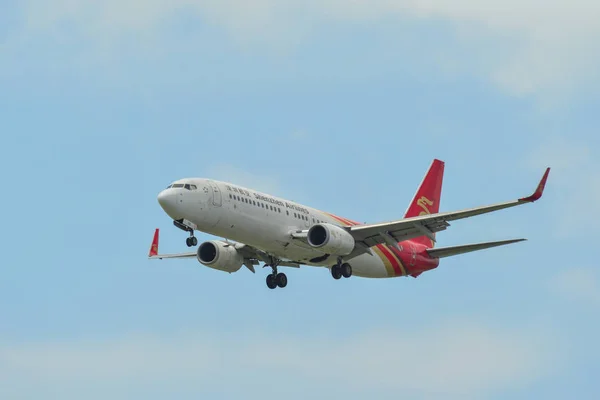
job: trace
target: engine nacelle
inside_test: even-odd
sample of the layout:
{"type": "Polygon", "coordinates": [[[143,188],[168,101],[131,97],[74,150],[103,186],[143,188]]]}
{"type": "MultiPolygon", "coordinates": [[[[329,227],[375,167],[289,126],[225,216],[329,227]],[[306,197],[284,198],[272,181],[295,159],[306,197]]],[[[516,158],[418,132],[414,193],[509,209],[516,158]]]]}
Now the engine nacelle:
{"type": "Polygon", "coordinates": [[[208,241],[203,243],[198,247],[197,254],[197,258],[200,263],[208,267],[230,273],[238,271],[242,267],[244,259],[242,255],[235,249],[234,245],[220,241],[208,241]]]}
{"type": "Polygon", "coordinates": [[[355,241],[351,234],[342,228],[332,224],[326,223],[312,225],[307,234],[307,241],[312,247],[317,248],[324,253],[339,256],[344,256],[350,254],[353,250],[355,246],[355,241]]]}

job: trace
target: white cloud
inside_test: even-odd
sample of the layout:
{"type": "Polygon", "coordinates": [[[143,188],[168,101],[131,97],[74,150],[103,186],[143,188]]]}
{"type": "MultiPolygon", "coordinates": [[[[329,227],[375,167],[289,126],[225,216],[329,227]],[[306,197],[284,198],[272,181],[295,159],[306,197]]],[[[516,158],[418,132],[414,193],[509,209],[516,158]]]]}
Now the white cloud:
{"type": "Polygon", "coordinates": [[[573,301],[582,302],[589,305],[596,306],[600,306],[600,277],[597,271],[589,268],[569,268],[554,277],[549,281],[549,288],[558,295],[566,299],[573,301]]]}
{"type": "Polygon", "coordinates": [[[333,382],[343,382],[343,388],[348,394],[362,390],[413,392],[422,395],[479,396],[494,390],[515,388],[557,372],[556,344],[545,340],[546,336],[518,330],[496,329],[462,321],[455,321],[425,329],[380,330],[352,336],[322,336],[253,334],[246,332],[216,336],[208,334],[176,335],[165,337],[137,335],[110,340],[71,341],[60,343],[0,343],[0,370],[7,382],[27,382],[26,391],[46,386],[64,393],[77,385],[86,391],[98,384],[105,388],[125,382],[132,388],[145,385],[184,385],[192,391],[213,390],[234,381],[241,392],[248,383],[248,375],[253,372],[265,377],[270,389],[261,393],[261,398],[279,398],[277,393],[285,386],[285,380],[268,379],[269,375],[289,377],[307,387],[318,388],[333,382]]]}
{"type": "MultiPolygon", "coordinates": [[[[446,60],[438,68],[461,69],[469,73],[481,74],[504,90],[517,94],[544,94],[555,91],[565,92],[577,87],[584,88],[593,80],[597,83],[600,46],[600,2],[593,0],[457,0],[453,1],[443,0],[286,0],[106,0],[102,1],[58,0],[49,5],[41,0],[27,0],[23,3],[26,23],[24,33],[48,34],[69,27],[106,47],[108,42],[118,43],[124,35],[132,35],[142,43],[144,37],[150,37],[155,46],[159,41],[161,28],[178,15],[193,15],[199,23],[220,27],[239,43],[262,46],[266,44],[291,47],[303,40],[308,40],[318,28],[332,23],[353,24],[377,24],[383,21],[396,20],[400,26],[407,19],[449,22],[456,32],[457,47],[467,46],[467,58],[463,52],[448,50],[448,43],[421,44],[428,52],[443,52],[446,60]]],[[[193,48],[199,37],[189,37],[189,47],[193,48]]],[[[399,38],[391,42],[406,43],[406,38],[399,38]]]]}

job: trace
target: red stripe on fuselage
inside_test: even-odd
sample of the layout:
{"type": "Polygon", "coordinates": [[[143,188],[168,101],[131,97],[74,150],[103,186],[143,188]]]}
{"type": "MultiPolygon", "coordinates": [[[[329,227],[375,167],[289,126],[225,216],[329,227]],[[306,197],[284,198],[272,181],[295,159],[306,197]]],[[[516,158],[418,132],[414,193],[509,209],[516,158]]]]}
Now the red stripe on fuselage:
{"type": "Polygon", "coordinates": [[[388,246],[388,247],[392,253],[396,255],[401,264],[400,268],[402,269],[401,274],[404,275],[408,273],[408,272],[406,269],[406,264],[403,264],[403,258],[401,253],[396,247],[392,246],[388,246]]]}
{"type": "Polygon", "coordinates": [[[360,225],[360,223],[344,218],[328,213],[325,213],[343,224],[347,226],[358,225],[360,225]]]}
{"type": "Polygon", "coordinates": [[[397,276],[403,275],[402,274],[402,273],[398,260],[391,254],[389,249],[385,246],[381,244],[375,246],[386,256],[386,257],[390,262],[393,268],[396,275],[397,276]]]}

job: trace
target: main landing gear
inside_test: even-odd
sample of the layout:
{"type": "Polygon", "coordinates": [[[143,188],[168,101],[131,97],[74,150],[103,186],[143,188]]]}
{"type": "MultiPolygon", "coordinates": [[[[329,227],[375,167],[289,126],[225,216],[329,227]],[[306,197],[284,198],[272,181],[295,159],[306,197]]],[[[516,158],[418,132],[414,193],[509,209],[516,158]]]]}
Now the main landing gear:
{"type": "Polygon", "coordinates": [[[267,286],[271,289],[274,289],[278,287],[283,288],[287,286],[287,276],[283,273],[277,273],[277,267],[278,263],[276,260],[272,259],[270,264],[264,266],[270,266],[272,269],[272,273],[266,276],[266,282],[267,286]]]}
{"type": "Polygon", "coordinates": [[[271,289],[275,289],[277,287],[283,288],[287,286],[287,276],[283,273],[278,273],[274,272],[266,276],[266,282],[267,286],[271,289]]]}
{"type": "Polygon", "coordinates": [[[352,276],[352,267],[347,263],[342,263],[342,260],[340,259],[337,264],[331,267],[331,274],[334,279],[338,280],[343,276],[344,278],[348,278],[352,276]]]}

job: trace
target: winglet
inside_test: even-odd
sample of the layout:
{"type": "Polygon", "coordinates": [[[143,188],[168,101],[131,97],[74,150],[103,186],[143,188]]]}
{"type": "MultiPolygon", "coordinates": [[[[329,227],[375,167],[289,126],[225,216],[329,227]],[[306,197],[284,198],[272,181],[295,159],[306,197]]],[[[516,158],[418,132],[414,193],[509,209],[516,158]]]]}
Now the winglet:
{"type": "Polygon", "coordinates": [[[545,173],[542,178],[535,192],[531,196],[519,199],[521,200],[519,201],[526,202],[534,202],[540,199],[542,196],[548,177],[551,168],[547,168],[545,173]]]}
{"type": "Polygon", "coordinates": [[[157,228],[155,231],[155,232],[151,246],[149,253],[149,257],[154,257],[158,255],[159,234],[159,229],[157,228]]]}

